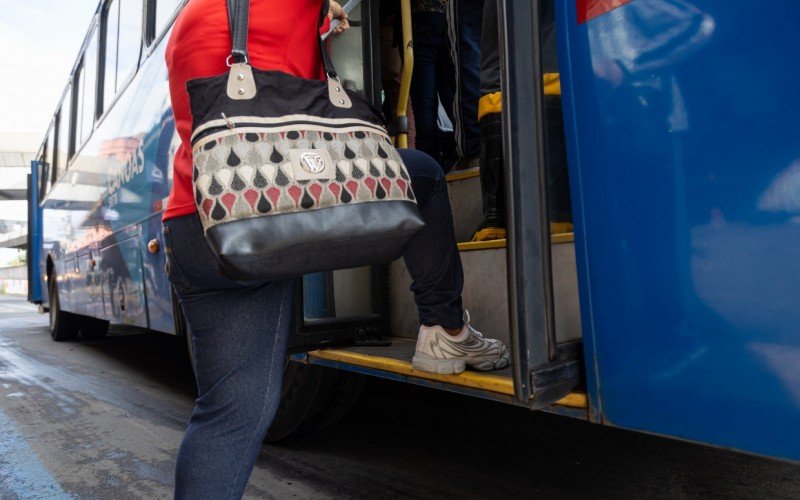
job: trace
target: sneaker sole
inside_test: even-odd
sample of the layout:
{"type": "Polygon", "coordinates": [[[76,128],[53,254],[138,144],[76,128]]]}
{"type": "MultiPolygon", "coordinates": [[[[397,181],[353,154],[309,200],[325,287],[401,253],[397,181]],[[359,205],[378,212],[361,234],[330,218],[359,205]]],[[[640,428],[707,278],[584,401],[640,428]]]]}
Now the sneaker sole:
{"type": "Polygon", "coordinates": [[[445,375],[462,373],[466,367],[465,361],[461,359],[437,359],[423,353],[416,353],[412,359],[412,368],[416,370],[445,375]]]}
{"type": "Polygon", "coordinates": [[[476,370],[481,371],[488,371],[497,370],[505,368],[509,365],[509,356],[508,352],[507,352],[497,359],[493,360],[486,360],[475,363],[470,365],[470,367],[476,370]]]}

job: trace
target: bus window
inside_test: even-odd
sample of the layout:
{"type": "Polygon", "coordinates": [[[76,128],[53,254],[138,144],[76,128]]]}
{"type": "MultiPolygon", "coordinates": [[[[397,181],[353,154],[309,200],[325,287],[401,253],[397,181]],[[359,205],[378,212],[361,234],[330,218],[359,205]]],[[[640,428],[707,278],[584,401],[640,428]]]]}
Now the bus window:
{"type": "Polygon", "coordinates": [[[47,134],[45,141],[41,166],[39,173],[39,202],[43,201],[44,197],[48,190],[52,167],[53,167],[53,144],[54,140],[53,127],[51,126],[47,134]]]}
{"type": "MultiPolygon", "coordinates": [[[[104,103],[111,103],[115,95],[127,81],[138,64],[141,46],[142,6],[142,0],[113,0],[107,7],[104,20],[105,26],[105,58],[104,103]]],[[[108,108],[107,104],[104,108],[108,108]]]]}
{"type": "Polygon", "coordinates": [[[114,0],[108,5],[104,15],[103,21],[104,43],[104,84],[103,99],[104,103],[103,108],[108,110],[108,104],[113,101],[117,88],[118,41],[119,37],[119,0],[114,0]]]}
{"type": "Polygon", "coordinates": [[[71,110],[72,95],[71,86],[68,86],[61,108],[56,121],[57,125],[56,140],[56,151],[54,157],[54,167],[52,171],[51,183],[55,183],[65,169],[69,157],[68,156],[72,149],[69,132],[70,132],[71,110]]]}
{"type": "MultiPolygon", "coordinates": [[[[47,162],[46,151],[47,149],[46,144],[49,140],[48,136],[37,158],[37,163],[38,197],[39,195],[38,201],[40,204],[43,199],[46,186],[46,180],[47,162]]],[[[33,200],[29,201],[33,203],[33,200]]]]}
{"type": "Polygon", "coordinates": [[[329,52],[334,66],[344,86],[351,90],[364,91],[364,80],[363,39],[361,29],[362,4],[358,4],[349,14],[350,29],[340,37],[329,38],[329,52]]]}
{"type": "Polygon", "coordinates": [[[50,165],[50,185],[52,186],[56,181],[56,164],[55,159],[56,155],[56,151],[53,147],[55,143],[56,127],[57,122],[53,122],[53,126],[50,127],[50,131],[47,135],[47,141],[45,144],[45,154],[47,161],[50,165]]]}
{"type": "Polygon", "coordinates": [[[76,87],[78,98],[76,109],[77,114],[75,139],[76,141],[76,147],[82,145],[88,138],[91,133],[95,118],[95,113],[97,66],[97,56],[98,46],[96,34],[96,29],[90,35],[91,39],[84,55],[83,62],[78,72],[77,83],[76,87]]]}
{"type": "Polygon", "coordinates": [[[142,0],[119,0],[122,2],[120,8],[120,20],[118,61],[117,74],[117,92],[122,87],[132,75],[138,65],[141,52],[142,40],[142,15],[143,9],[142,0]]]}
{"type": "Polygon", "coordinates": [[[179,0],[156,0],[155,35],[157,36],[166,28],[167,24],[171,19],[181,1],[179,0]]]}

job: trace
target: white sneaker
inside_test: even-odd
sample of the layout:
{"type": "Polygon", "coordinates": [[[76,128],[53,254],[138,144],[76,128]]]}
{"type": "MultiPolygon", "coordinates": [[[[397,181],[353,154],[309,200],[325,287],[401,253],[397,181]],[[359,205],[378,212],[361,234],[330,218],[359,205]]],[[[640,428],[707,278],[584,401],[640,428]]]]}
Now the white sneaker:
{"type": "Polygon", "coordinates": [[[464,326],[461,332],[454,336],[449,334],[440,326],[421,326],[412,363],[412,367],[417,370],[440,374],[451,374],[464,372],[466,364],[479,371],[502,369],[509,365],[509,352],[505,345],[499,340],[486,338],[471,326],[469,312],[464,310],[464,326]]]}

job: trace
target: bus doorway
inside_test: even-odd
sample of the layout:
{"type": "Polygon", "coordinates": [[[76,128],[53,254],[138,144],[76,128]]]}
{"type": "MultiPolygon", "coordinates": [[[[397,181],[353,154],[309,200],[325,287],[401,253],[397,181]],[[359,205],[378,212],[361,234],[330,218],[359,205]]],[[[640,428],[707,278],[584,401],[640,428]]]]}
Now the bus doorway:
{"type": "MultiPolygon", "coordinates": [[[[464,307],[493,330],[486,332],[512,348],[513,366],[494,372],[467,371],[458,375],[440,375],[413,370],[411,362],[419,327],[408,272],[401,259],[390,264],[388,272],[388,322],[382,340],[346,347],[315,349],[313,344],[304,344],[310,351],[294,355],[295,361],[423,385],[540,409],[550,409],[586,418],[586,397],[580,388],[583,376],[581,330],[573,232],[554,225],[552,232],[548,214],[545,157],[547,152],[545,104],[538,7],[511,2],[498,2],[498,28],[503,64],[502,85],[504,170],[509,238],[477,242],[469,241],[482,219],[480,171],[456,172],[446,177],[465,278],[463,294],[464,307]],[[529,77],[531,69],[541,77],[535,81],[529,77]]],[[[375,75],[380,67],[379,51],[361,44],[359,54],[343,55],[358,46],[346,36],[328,43],[334,58],[354,60],[361,56],[364,68],[343,68],[343,81],[365,83],[357,89],[369,92],[363,73],[375,75]]],[[[375,295],[374,280],[364,279],[357,285],[352,271],[337,272],[326,290],[335,290],[330,300],[343,303],[350,297],[375,295]]],[[[413,60],[413,43],[408,33],[403,33],[406,42],[404,60],[413,60]]],[[[362,31],[378,29],[364,22],[363,9],[355,17],[362,31]]],[[[399,2],[404,10],[410,2],[399,2]]]]}

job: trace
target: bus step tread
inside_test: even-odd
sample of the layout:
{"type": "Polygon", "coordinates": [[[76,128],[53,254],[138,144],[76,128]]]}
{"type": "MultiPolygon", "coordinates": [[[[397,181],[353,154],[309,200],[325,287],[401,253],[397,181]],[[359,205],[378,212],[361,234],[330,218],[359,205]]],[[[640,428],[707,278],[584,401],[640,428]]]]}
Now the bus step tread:
{"type": "MultiPolygon", "coordinates": [[[[452,386],[489,392],[505,396],[514,396],[514,391],[511,367],[491,372],[479,372],[467,370],[459,374],[443,375],[414,370],[410,361],[413,356],[416,340],[392,337],[392,345],[379,347],[365,347],[359,346],[340,349],[325,349],[309,352],[308,357],[311,362],[322,360],[339,364],[382,371],[409,377],[439,382],[452,386]]],[[[562,405],[582,408],[586,406],[585,394],[571,394],[558,403],[562,405]]]]}

